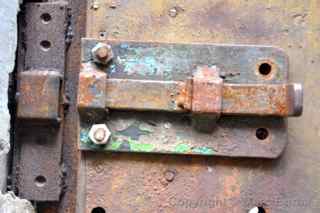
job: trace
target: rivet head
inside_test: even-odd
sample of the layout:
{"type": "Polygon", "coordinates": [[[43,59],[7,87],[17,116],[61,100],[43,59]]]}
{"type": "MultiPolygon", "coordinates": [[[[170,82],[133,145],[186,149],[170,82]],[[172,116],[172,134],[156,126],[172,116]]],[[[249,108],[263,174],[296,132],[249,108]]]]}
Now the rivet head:
{"type": "Polygon", "coordinates": [[[92,126],[89,132],[89,137],[92,142],[98,145],[102,145],[107,144],[108,141],[111,135],[111,133],[109,129],[106,124],[96,124],[92,126]]]}
{"type": "Polygon", "coordinates": [[[175,179],[176,173],[176,172],[171,170],[167,170],[166,172],[165,170],[164,177],[166,180],[166,181],[171,182],[175,179]]]}
{"type": "Polygon", "coordinates": [[[177,9],[174,7],[170,9],[168,13],[170,17],[176,17],[178,13],[177,9]]]}

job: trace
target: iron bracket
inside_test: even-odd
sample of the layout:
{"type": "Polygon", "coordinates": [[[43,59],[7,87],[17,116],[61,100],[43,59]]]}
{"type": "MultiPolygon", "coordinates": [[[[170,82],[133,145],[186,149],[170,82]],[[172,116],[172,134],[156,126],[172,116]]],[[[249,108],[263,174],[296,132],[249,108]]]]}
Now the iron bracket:
{"type": "Polygon", "coordinates": [[[67,3],[63,1],[57,2],[35,3],[27,3],[25,7],[25,20],[27,25],[21,27],[20,38],[24,39],[24,48],[20,49],[20,60],[18,69],[17,94],[17,116],[15,140],[15,155],[14,163],[15,171],[13,184],[20,197],[36,201],[59,201],[61,193],[62,181],[61,155],[62,147],[63,119],[63,104],[61,100],[63,89],[63,83],[65,64],[67,13],[67,3]]]}

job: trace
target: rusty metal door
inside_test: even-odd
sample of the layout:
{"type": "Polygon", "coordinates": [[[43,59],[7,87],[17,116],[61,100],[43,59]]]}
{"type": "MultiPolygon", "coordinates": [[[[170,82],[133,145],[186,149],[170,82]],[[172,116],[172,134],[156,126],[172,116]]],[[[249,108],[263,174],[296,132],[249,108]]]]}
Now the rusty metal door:
{"type": "Polygon", "coordinates": [[[320,207],[318,160],[320,148],[317,142],[319,131],[317,88],[319,77],[317,70],[320,54],[320,20],[317,14],[320,8],[320,2],[316,0],[286,1],[267,1],[151,0],[126,1],[122,0],[81,0],[67,2],[27,3],[25,13],[26,26],[21,26],[23,34],[28,38],[20,41],[20,70],[27,71],[19,75],[18,90],[25,91],[32,81],[34,91],[39,91],[45,84],[46,92],[31,98],[40,107],[33,109],[19,107],[23,103],[29,103],[30,97],[20,92],[17,115],[20,119],[17,127],[14,178],[15,189],[21,196],[37,201],[39,212],[82,212],[86,213],[121,212],[270,212],[318,212],[320,207]],[[200,119],[201,123],[217,124],[219,130],[212,137],[205,133],[195,133],[193,122],[199,122],[198,117],[194,120],[182,115],[146,112],[140,109],[170,111],[197,112],[198,108],[213,116],[200,119]],[[286,120],[282,116],[299,115],[301,110],[294,100],[302,101],[294,85],[287,82],[289,72],[289,82],[303,82],[305,92],[303,116],[286,120]],[[188,90],[188,76],[179,67],[215,73],[219,69],[219,76],[202,74],[211,84],[198,78],[197,71],[192,77],[192,89],[188,90]],[[106,123],[111,130],[111,138],[108,145],[102,148],[106,132],[99,134],[90,133],[95,123],[106,123]],[[179,101],[169,104],[162,100],[169,99],[180,100],[180,93],[192,94],[192,104],[183,104],[182,110],[179,101]],[[110,45],[114,62],[110,66],[108,54],[93,49],[98,45],[110,45]],[[103,64],[93,66],[90,60],[105,61],[108,67],[103,64]],[[204,105],[204,99],[215,99],[214,105],[204,105]],[[158,94],[162,103],[154,103],[150,100],[158,94]],[[30,117],[39,121],[31,124],[35,132],[30,131],[30,117]],[[32,43],[39,43],[42,52],[32,49],[38,47],[32,43]],[[223,117],[245,115],[243,119],[223,117]],[[234,84],[241,84],[245,89],[234,88],[234,84]],[[199,88],[211,95],[198,94],[199,88]],[[144,60],[138,66],[135,60],[144,60]],[[222,86],[224,92],[217,95],[222,86]],[[186,139],[193,143],[181,143],[186,139]],[[27,27],[32,22],[35,28],[27,27]],[[168,68],[169,62],[176,65],[168,68]],[[92,137],[98,140],[93,143],[92,137]]]}

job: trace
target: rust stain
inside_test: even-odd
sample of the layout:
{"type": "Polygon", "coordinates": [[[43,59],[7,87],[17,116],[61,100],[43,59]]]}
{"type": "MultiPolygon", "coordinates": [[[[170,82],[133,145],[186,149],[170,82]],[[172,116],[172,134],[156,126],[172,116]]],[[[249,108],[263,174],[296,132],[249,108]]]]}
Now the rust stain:
{"type": "Polygon", "coordinates": [[[192,83],[193,84],[192,95],[192,112],[201,114],[212,113],[220,116],[222,109],[222,96],[223,80],[219,76],[219,72],[217,67],[210,67],[204,66],[206,67],[199,67],[194,75],[192,83]]]}
{"type": "Polygon", "coordinates": [[[223,181],[224,191],[224,196],[222,197],[229,198],[237,197],[239,196],[241,191],[240,182],[239,177],[240,179],[240,173],[239,169],[235,168],[232,169],[232,174],[230,175],[225,176],[223,181]]]}
{"type": "Polygon", "coordinates": [[[58,107],[59,109],[60,82],[60,78],[57,72],[53,72],[44,70],[35,70],[33,71],[21,73],[19,78],[20,80],[18,88],[19,93],[18,98],[18,117],[21,118],[48,119],[55,119],[59,116],[58,107]]]}
{"type": "Polygon", "coordinates": [[[94,94],[90,93],[88,89],[89,88],[94,84],[95,79],[93,79],[91,74],[89,73],[82,73],[80,74],[79,85],[79,97],[78,102],[79,106],[86,106],[91,104],[94,99],[94,94]]]}
{"type": "Polygon", "coordinates": [[[104,72],[98,71],[95,69],[94,65],[89,65],[85,64],[87,65],[82,65],[82,70],[79,75],[78,97],[77,102],[79,109],[91,108],[104,109],[105,107],[105,93],[106,87],[105,89],[107,75],[104,72]]]}
{"type": "Polygon", "coordinates": [[[293,103],[289,100],[288,96],[290,92],[290,85],[249,85],[241,87],[234,85],[225,85],[223,88],[223,100],[225,101],[223,107],[223,112],[227,114],[228,113],[237,112],[246,114],[250,114],[251,112],[255,112],[260,115],[267,114],[267,115],[286,116],[290,115],[292,113],[289,109],[292,107],[293,103]]]}

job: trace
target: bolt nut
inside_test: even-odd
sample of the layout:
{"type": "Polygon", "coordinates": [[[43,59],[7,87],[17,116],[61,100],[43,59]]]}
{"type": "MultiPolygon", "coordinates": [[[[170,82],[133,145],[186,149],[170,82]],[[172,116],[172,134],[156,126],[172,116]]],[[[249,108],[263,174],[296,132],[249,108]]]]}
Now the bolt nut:
{"type": "Polygon", "coordinates": [[[111,61],[114,55],[110,45],[103,43],[99,42],[96,46],[92,48],[91,53],[92,53],[93,61],[100,64],[104,64],[104,65],[111,61]]]}
{"type": "Polygon", "coordinates": [[[89,132],[89,137],[92,142],[98,145],[102,145],[107,144],[108,141],[111,135],[111,133],[106,124],[96,124],[92,126],[89,132]]]}

